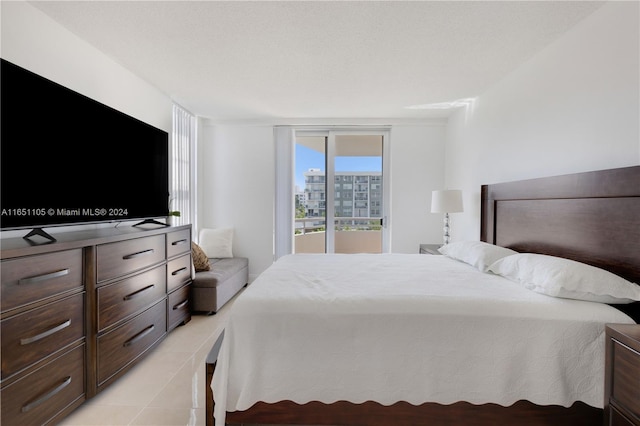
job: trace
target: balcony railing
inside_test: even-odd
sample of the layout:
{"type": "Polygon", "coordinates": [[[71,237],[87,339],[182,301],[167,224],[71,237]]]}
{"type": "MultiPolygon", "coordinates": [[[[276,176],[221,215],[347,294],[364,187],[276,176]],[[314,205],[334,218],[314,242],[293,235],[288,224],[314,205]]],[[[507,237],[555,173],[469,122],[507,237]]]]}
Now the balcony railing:
{"type": "MultiPolygon", "coordinates": [[[[335,217],[334,253],[382,253],[381,218],[357,217],[335,217]]],[[[326,219],[322,217],[310,218],[295,219],[295,253],[325,253],[325,239],[326,219]]]]}
{"type": "MultiPolygon", "coordinates": [[[[335,217],[334,222],[336,231],[347,231],[378,230],[382,227],[381,222],[381,218],[361,217],[335,217]]],[[[326,217],[307,217],[305,218],[295,218],[295,226],[296,234],[305,234],[309,232],[314,232],[326,229],[326,217]]]]}

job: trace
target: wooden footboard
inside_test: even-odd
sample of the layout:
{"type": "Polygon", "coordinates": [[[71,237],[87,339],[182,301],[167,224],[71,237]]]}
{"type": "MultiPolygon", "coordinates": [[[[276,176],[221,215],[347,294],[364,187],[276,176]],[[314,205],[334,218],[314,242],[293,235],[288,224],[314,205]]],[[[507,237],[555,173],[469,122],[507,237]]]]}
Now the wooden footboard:
{"type": "Polygon", "coordinates": [[[555,406],[540,407],[525,401],[520,401],[510,407],[504,407],[494,404],[474,405],[462,401],[451,405],[442,405],[429,403],[417,406],[402,402],[387,407],[373,402],[354,404],[342,401],[331,404],[325,404],[314,402],[302,405],[285,401],[275,404],[258,403],[248,410],[241,412],[227,412],[227,425],[245,424],[332,425],[357,426],[416,426],[420,425],[441,426],[477,426],[513,425],[526,426],[559,425],[602,426],[602,411],[581,403],[574,404],[571,408],[555,406]]]}
{"type": "Polygon", "coordinates": [[[214,409],[214,399],[212,390],[210,385],[212,381],[216,363],[224,335],[224,329],[212,347],[205,361],[206,374],[205,387],[206,409],[206,426],[214,426],[214,421],[213,411],[214,409]]]}

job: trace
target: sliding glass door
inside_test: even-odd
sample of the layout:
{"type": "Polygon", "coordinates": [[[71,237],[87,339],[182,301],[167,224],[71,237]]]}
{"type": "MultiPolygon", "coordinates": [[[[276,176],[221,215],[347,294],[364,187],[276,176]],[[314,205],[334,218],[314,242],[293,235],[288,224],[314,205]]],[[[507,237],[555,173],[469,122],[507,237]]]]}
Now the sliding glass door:
{"type": "Polygon", "coordinates": [[[296,132],[295,143],[295,222],[294,253],[379,253],[387,251],[386,202],[385,194],[387,186],[384,176],[385,140],[388,136],[386,131],[331,131],[327,132],[296,132]]]}

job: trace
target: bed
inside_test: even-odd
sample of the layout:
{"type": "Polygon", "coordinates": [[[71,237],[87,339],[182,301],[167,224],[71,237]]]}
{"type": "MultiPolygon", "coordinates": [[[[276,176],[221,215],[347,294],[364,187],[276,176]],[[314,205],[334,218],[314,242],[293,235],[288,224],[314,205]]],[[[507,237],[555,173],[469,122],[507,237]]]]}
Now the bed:
{"type": "MultiPolygon", "coordinates": [[[[431,424],[601,424],[604,399],[604,324],[635,322],[640,283],[640,166],[483,186],[481,192],[481,242],[460,242],[444,256],[416,255],[294,255],[282,257],[256,279],[236,301],[230,313],[211,386],[215,401],[207,400],[209,414],[214,411],[217,424],[404,425],[431,424]],[[593,277],[597,286],[611,285],[610,299],[585,300],[583,291],[577,301],[565,293],[548,296],[556,287],[524,288],[512,274],[520,274],[531,261],[534,269],[555,267],[556,259],[578,262],[593,277]]],[[[576,291],[563,285],[561,292],[576,291]]]]}

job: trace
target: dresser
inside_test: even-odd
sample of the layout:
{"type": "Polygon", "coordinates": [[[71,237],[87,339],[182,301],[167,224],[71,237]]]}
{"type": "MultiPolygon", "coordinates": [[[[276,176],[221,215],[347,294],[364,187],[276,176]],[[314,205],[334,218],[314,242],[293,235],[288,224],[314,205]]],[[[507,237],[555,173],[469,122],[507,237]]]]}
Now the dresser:
{"type": "Polygon", "coordinates": [[[162,341],[168,332],[190,320],[191,254],[191,226],[150,228],[125,227],[72,232],[56,234],[57,243],[33,245],[21,238],[3,239],[1,252],[0,337],[1,341],[0,414],[3,425],[34,425],[57,422],[84,402],[99,393],[124,374],[162,341]]]}
{"type": "Polygon", "coordinates": [[[640,325],[618,324],[610,324],[606,326],[605,373],[605,419],[604,424],[608,426],[640,426],[640,325]]]}

